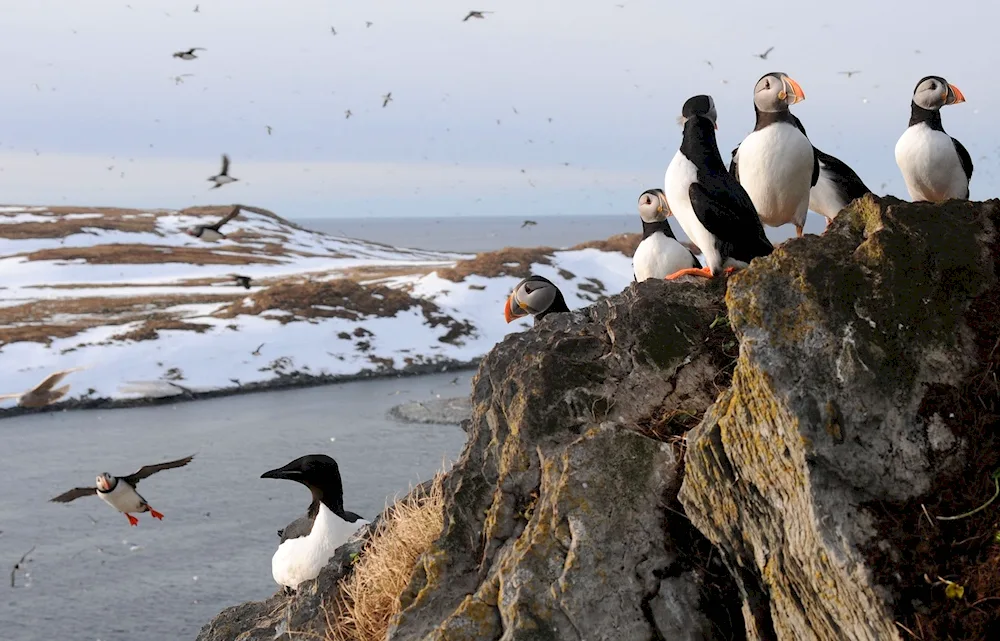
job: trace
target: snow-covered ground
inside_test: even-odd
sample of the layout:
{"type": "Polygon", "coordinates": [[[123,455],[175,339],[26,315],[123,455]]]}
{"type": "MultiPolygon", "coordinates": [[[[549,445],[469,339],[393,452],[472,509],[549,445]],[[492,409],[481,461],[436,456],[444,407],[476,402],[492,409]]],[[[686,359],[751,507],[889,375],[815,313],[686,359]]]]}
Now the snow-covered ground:
{"type": "MultiPolygon", "coordinates": [[[[346,376],[368,371],[392,371],[416,364],[465,362],[483,355],[508,333],[530,327],[531,318],[505,324],[503,302],[519,279],[517,261],[498,256],[478,275],[474,269],[448,270],[471,255],[398,248],[304,230],[264,210],[248,207],[221,229],[228,237],[212,244],[183,233],[189,226],[212,224],[230,208],[200,208],[181,211],[22,207],[0,207],[0,394],[28,390],[54,371],[83,366],[63,381],[71,386],[66,399],[95,398],[120,399],[177,394],[182,388],[201,392],[264,382],[293,373],[346,376]],[[253,278],[249,291],[234,283],[234,273],[253,278]]],[[[631,259],[621,253],[590,248],[528,253],[531,271],[557,283],[571,308],[585,307],[602,296],[620,292],[632,279],[631,259]]],[[[13,406],[17,400],[0,401],[0,408],[13,406]]]]}

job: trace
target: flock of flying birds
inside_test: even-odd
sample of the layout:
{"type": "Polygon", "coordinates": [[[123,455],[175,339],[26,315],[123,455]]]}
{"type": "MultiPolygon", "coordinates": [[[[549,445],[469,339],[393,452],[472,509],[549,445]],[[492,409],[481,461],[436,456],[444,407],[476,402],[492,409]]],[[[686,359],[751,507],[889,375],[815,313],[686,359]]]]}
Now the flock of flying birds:
{"type": "MultiPolygon", "coordinates": [[[[754,86],[753,101],[756,118],[755,128],[733,151],[727,168],[716,142],[717,110],[710,95],[694,95],[683,104],[680,120],[684,130],[680,147],[666,170],[663,189],[653,188],[640,194],[639,209],[644,235],[633,257],[634,279],[639,282],[652,278],[672,280],[685,276],[714,277],[747,267],[754,258],[769,255],[774,249],[764,230],[764,224],[773,228],[792,223],[801,238],[809,209],[825,217],[828,225],[850,202],[873,192],[846,163],[815,148],[801,122],[789,109],[806,97],[801,85],[784,72],[771,72],[761,77],[754,86]],[[678,243],[667,217],[674,217],[694,246],[678,243]],[[699,252],[705,260],[703,265],[696,259],[699,252]]],[[[965,102],[963,92],[940,76],[927,76],[919,80],[911,97],[911,117],[895,148],[895,158],[912,201],[935,202],[968,198],[974,163],[964,145],[944,131],[940,108],[965,102]]],[[[557,285],[540,276],[532,275],[517,284],[505,303],[505,321],[531,315],[536,321],[548,314],[570,311],[557,285]]],[[[758,55],[765,59],[770,50],[758,55]]]]}

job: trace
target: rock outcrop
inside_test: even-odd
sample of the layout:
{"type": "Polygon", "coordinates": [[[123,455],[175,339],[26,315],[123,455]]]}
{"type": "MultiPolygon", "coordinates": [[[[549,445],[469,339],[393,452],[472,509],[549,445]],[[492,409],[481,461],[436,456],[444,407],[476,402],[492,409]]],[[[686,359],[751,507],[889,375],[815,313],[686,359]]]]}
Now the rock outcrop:
{"type": "MultiPolygon", "coordinates": [[[[391,641],[752,639],[775,640],[978,639],[1000,622],[1000,550],[990,543],[998,528],[996,506],[964,516],[993,494],[992,472],[1000,463],[1000,383],[1000,282],[998,275],[1000,210],[995,202],[930,205],[867,198],[841,213],[824,235],[793,240],[726,281],[645,282],[578,312],[549,316],[526,332],[506,337],[482,362],[474,382],[467,445],[459,462],[445,477],[444,531],[418,561],[386,637],[391,641]]],[[[322,634],[321,599],[330,602],[356,548],[343,552],[302,596],[231,608],[203,630],[200,641],[288,639],[300,632],[322,634]]]]}

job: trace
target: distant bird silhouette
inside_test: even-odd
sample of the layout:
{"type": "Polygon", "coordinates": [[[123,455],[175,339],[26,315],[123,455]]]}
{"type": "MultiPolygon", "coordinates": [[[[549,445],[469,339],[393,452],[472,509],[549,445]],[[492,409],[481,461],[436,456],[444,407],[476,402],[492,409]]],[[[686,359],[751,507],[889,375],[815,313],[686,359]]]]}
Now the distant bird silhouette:
{"type": "Polygon", "coordinates": [[[704,61],[709,67],[714,69],[713,63],[709,60],[706,60],[704,61]]]}
{"type": "Polygon", "coordinates": [[[228,214],[212,225],[199,225],[188,228],[185,233],[204,240],[213,242],[226,237],[221,231],[221,227],[236,217],[240,212],[241,209],[237,204],[228,214]]]}
{"type": "Polygon", "coordinates": [[[841,71],[837,73],[844,75],[845,75],[849,78],[856,74],[860,73],[862,71],[858,70],[855,70],[851,71],[841,71]]]}
{"type": "Polygon", "coordinates": [[[234,274],[233,277],[235,282],[239,285],[249,290],[251,287],[251,277],[243,275],[234,274]]]}
{"type": "Polygon", "coordinates": [[[230,161],[228,155],[224,154],[222,156],[222,164],[220,173],[207,179],[215,183],[211,189],[215,189],[225,185],[239,180],[228,175],[230,161]]]}
{"type": "Polygon", "coordinates": [[[272,131],[272,127],[268,125],[266,125],[266,128],[268,135],[271,135],[272,131]]]}
{"type": "Polygon", "coordinates": [[[523,228],[529,226],[534,226],[538,223],[532,220],[526,220],[522,223],[521,228],[523,228]]]}
{"type": "Polygon", "coordinates": [[[194,12],[200,12],[200,8],[199,10],[200,5],[196,5],[193,11],[194,12]]]}
{"type": "Polygon", "coordinates": [[[182,74],[175,76],[172,77],[173,81],[174,79],[175,84],[181,84],[184,82],[183,78],[186,77],[190,77],[194,75],[195,74],[186,73],[188,74],[182,74]]]}
{"type": "Polygon", "coordinates": [[[366,21],[366,28],[371,28],[369,27],[373,26],[373,22],[369,21],[366,21]]]}
{"type": "Polygon", "coordinates": [[[181,51],[173,53],[173,57],[179,58],[185,60],[192,60],[198,58],[193,52],[200,50],[207,50],[199,47],[195,47],[185,51],[181,51]]]}
{"type": "Polygon", "coordinates": [[[352,113],[350,109],[346,110],[345,111],[345,119],[349,119],[352,115],[352,113]]]}
{"type": "Polygon", "coordinates": [[[337,33],[335,27],[331,26],[331,31],[332,35],[337,35],[337,33]]]}
{"type": "Polygon", "coordinates": [[[385,95],[382,96],[383,101],[382,106],[384,108],[386,107],[388,103],[392,101],[392,93],[390,92],[385,95]]]}
{"type": "Polygon", "coordinates": [[[261,343],[251,354],[255,356],[260,356],[260,352],[261,348],[267,343],[261,343]]]}
{"type": "Polygon", "coordinates": [[[757,54],[753,54],[754,56],[759,58],[763,60],[766,60],[769,54],[774,48],[773,46],[772,46],[762,53],[757,54]]]}
{"type": "Polygon", "coordinates": [[[468,15],[465,16],[462,21],[467,21],[471,18],[485,19],[485,14],[489,14],[494,13],[491,11],[469,11],[468,15]]]}
{"type": "Polygon", "coordinates": [[[25,392],[0,395],[0,400],[18,398],[18,406],[29,408],[40,408],[54,403],[62,399],[68,392],[70,386],[68,385],[53,389],[65,377],[70,373],[84,369],[82,366],[59,371],[51,374],[35,387],[25,392]]]}

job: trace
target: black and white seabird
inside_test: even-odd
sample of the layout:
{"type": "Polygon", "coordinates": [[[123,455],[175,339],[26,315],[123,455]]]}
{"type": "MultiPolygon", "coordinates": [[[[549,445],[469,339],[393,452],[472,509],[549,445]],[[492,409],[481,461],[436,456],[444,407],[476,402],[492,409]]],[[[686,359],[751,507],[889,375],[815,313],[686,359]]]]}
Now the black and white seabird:
{"type": "Polygon", "coordinates": [[[245,288],[246,289],[251,289],[252,278],[249,276],[234,274],[233,277],[236,284],[245,288]]]}
{"type": "Polygon", "coordinates": [[[84,369],[83,367],[76,367],[52,373],[36,386],[30,390],[23,392],[0,395],[0,400],[18,398],[18,406],[28,408],[40,408],[55,403],[63,398],[68,392],[71,386],[67,385],[57,388],[53,387],[59,383],[70,373],[84,369]]]}
{"type": "Polygon", "coordinates": [[[510,323],[515,319],[532,315],[536,322],[549,313],[558,313],[570,311],[561,292],[557,286],[546,278],[536,275],[531,275],[517,284],[505,303],[504,313],[506,322],[510,323]]]}
{"type": "Polygon", "coordinates": [[[790,222],[795,225],[797,237],[802,235],[809,208],[810,189],[818,180],[819,168],[812,144],[793,119],[788,107],[805,99],[805,94],[797,82],[781,71],[764,75],[756,84],[754,90],[755,128],[733,152],[730,170],[749,195],[763,223],[769,226],[778,227],[790,222]]]}
{"type": "Polygon", "coordinates": [[[388,92],[388,93],[382,96],[382,107],[384,108],[386,107],[388,103],[392,101],[392,92],[388,92]]]}
{"type": "Polygon", "coordinates": [[[221,231],[221,227],[236,217],[240,212],[241,208],[237,205],[231,211],[218,221],[212,225],[199,225],[188,228],[185,232],[190,235],[204,240],[214,242],[226,237],[221,231]]]}
{"type": "Polygon", "coordinates": [[[960,90],[940,76],[927,76],[919,81],[912,96],[909,126],[899,139],[895,148],[895,158],[905,180],[910,197],[914,201],[938,202],[950,199],[969,199],[969,185],[973,172],[973,164],[970,154],[960,142],[946,133],[943,127],[940,112],[940,107],[965,102],[964,96],[960,90]]]}
{"type": "MultiPolygon", "coordinates": [[[[809,209],[825,217],[827,225],[852,201],[872,192],[861,179],[847,164],[835,157],[825,153],[813,146],[819,167],[819,174],[817,182],[810,190],[809,209]]],[[[805,128],[796,116],[791,115],[793,121],[803,134],[807,135],[805,128]]]]}
{"type": "Polygon", "coordinates": [[[714,100],[709,95],[698,95],[687,100],[682,108],[683,136],[680,148],[666,170],[664,191],[674,216],[686,234],[700,250],[705,260],[705,267],[683,269],[666,277],[670,280],[689,274],[711,278],[724,271],[747,266],[753,258],[770,254],[773,248],[766,235],[751,199],[739,182],[727,171],[719,151],[715,135],[717,116],[714,100]]]}
{"type": "Polygon", "coordinates": [[[181,51],[173,53],[173,57],[179,58],[183,60],[192,60],[197,58],[194,52],[200,50],[207,50],[199,47],[195,47],[185,51],[181,51]]]}
{"type": "Polygon", "coordinates": [[[643,236],[633,256],[634,278],[638,283],[650,278],[662,279],[681,270],[700,266],[693,253],[677,241],[672,229],[667,219],[671,214],[663,189],[653,188],[645,191],[639,196],[638,207],[643,227],[643,236]]]}
{"type": "Polygon", "coordinates": [[[314,579],[340,546],[347,542],[360,527],[368,523],[360,515],[344,510],[342,481],[338,465],[333,458],[322,454],[314,454],[297,458],[284,466],[264,473],[261,478],[285,479],[295,481],[308,487],[312,495],[312,500],[305,516],[297,519],[278,532],[280,543],[272,559],[272,576],[278,584],[294,590],[301,582],[314,579]]]}
{"type": "Polygon", "coordinates": [[[238,181],[239,180],[228,175],[230,162],[227,154],[222,154],[222,164],[220,173],[207,179],[215,183],[211,189],[215,189],[227,184],[238,181]]]}
{"type": "Polygon", "coordinates": [[[471,18],[485,19],[485,14],[490,14],[494,12],[490,11],[478,11],[470,10],[468,14],[464,17],[462,21],[467,21],[471,18]]]}
{"type": "Polygon", "coordinates": [[[152,517],[162,521],[164,515],[150,507],[146,500],[136,491],[135,487],[139,481],[159,471],[185,466],[192,460],[194,455],[180,459],[153,465],[145,465],[129,476],[116,477],[105,472],[96,477],[96,487],[79,487],[68,491],[50,500],[52,502],[66,503],[79,498],[96,494],[104,501],[126,515],[131,526],[138,526],[138,520],[131,513],[149,512],[152,517]]]}

